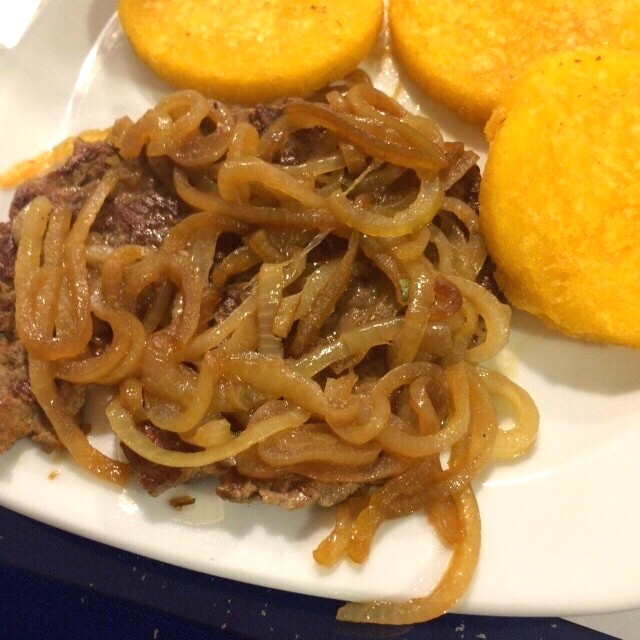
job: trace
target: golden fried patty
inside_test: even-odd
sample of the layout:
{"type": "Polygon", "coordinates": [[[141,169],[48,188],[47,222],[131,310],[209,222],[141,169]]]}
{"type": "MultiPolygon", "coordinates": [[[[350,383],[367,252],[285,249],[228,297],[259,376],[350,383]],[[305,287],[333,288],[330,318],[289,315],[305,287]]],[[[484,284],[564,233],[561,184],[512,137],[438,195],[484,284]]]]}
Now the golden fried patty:
{"type": "Polygon", "coordinates": [[[376,41],[382,22],[382,0],[323,0],[316,2],[249,0],[119,0],[118,11],[123,28],[137,54],[159,75],[174,86],[194,89],[223,100],[248,103],[262,102],[293,95],[304,96],[349,72],[366,56],[376,41]]]}
{"type": "Polygon", "coordinates": [[[497,279],[510,301],[568,334],[594,340],[640,347],[640,76],[640,55],[592,49],[551,55],[534,64],[509,91],[487,125],[490,148],[480,194],[480,219],[490,253],[498,266],[497,279]]]}
{"type": "Polygon", "coordinates": [[[389,0],[389,22],[395,54],[414,81],[435,99],[455,110],[466,119],[485,122],[500,99],[506,86],[532,61],[548,53],[580,47],[606,45],[626,49],[640,49],[640,0],[612,0],[605,2],[594,0],[516,0],[389,0]]]}

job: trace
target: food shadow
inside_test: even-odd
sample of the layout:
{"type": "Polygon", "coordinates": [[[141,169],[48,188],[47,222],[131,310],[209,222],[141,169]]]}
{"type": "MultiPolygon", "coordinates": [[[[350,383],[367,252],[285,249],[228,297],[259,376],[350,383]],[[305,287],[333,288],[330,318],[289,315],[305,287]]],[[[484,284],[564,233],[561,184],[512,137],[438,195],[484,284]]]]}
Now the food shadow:
{"type": "Polygon", "coordinates": [[[510,344],[520,361],[554,386],[560,386],[584,392],[610,396],[623,395],[640,389],[640,351],[632,348],[594,343],[564,335],[546,326],[538,319],[522,311],[514,311],[512,322],[512,335],[510,344]]]}

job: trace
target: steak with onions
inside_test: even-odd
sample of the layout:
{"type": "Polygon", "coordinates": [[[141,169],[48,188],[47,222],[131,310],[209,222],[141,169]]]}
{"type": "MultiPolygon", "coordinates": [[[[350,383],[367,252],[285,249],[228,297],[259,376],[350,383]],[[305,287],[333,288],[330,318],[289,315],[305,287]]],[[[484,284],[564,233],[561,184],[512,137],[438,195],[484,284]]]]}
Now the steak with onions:
{"type": "MultiPolygon", "coordinates": [[[[27,181],[17,189],[9,213],[9,223],[0,223],[0,453],[7,451],[17,440],[28,436],[48,451],[61,447],[50,424],[31,393],[26,352],[17,338],[14,317],[15,313],[14,268],[16,253],[14,238],[19,239],[22,208],[38,196],[46,196],[55,205],[68,206],[75,218],[85,200],[114,161],[118,151],[106,142],[90,143],[78,141],[70,158],[59,168],[44,176],[27,181]]],[[[157,495],[169,488],[205,475],[220,476],[218,492],[221,497],[238,503],[257,499],[289,509],[295,509],[315,503],[325,506],[333,505],[364,489],[365,485],[356,482],[336,483],[321,482],[293,475],[272,480],[262,480],[240,476],[231,459],[196,470],[167,467],[145,460],[123,445],[123,449],[140,484],[152,495],[157,495]]],[[[169,231],[188,211],[169,190],[157,173],[146,166],[140,166],[140,178],[125,188],[121,186],[108,197],[91,230],[91,243],[113,247],[128,243],[159,246],[169,231]]],[[[467,202],[477,210],[477,194],[480,177],[479,171],[475,168],[452,187],[451,193],[467,202]]],[[[140,425],[146,435],[167,449],[193,450],[193,446],[175,442],[177,438],[150,425],[140,425]]],[[[60,384],[61,393],[71,412],[78,415],[86,397],[82,387],[60,384]]],[[[264,108],[248,115],[265,128],[276,114],[264,108]]],[[[232,297],[225,300],[219,311],[219,322],[240,302],[232,297]]],[[[299,160],[292,151],[291,156],[280,160],[285,164],[299,160]]]]}

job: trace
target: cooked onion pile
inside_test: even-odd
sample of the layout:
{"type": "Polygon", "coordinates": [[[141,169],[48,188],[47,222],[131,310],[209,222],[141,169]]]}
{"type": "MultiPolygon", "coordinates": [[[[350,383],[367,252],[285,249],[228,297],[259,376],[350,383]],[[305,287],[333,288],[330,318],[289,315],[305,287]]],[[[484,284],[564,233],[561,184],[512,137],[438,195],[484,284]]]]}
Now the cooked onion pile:
{"type": "Polygon", "coordinates": [[[383,521],[423,511],[453,552],[448,568],[432,594],[403,603],[379,602],[345,605],[337,615],[344,620],[399,624],[428,620],[448,610],[466,591],[479,555],[480,523],[471,481],[489,461],[516,458],[533,443],[538,414],[528,395],[504,377],[481,366],[507,343],[510,311],[480,281],[487,256],[473,207],[447,193],[477,160],[458,143],[445,143],[433,122],[411,114],[372,87],[366,75],[357,72],[340,85],[328,88],[308,101],[294,100],[278,105],[265,129],[253,127],[244,113],[187,91],[168,96],[135,123],[126,118],[115,123],[109,138],[120,154],[74,219],[69,209],[38,197],[21,212],[16,278],[18,332],[28,351],[32,389],[72,458],[98,475],[123,484],[129,476],[128,465],[95,451],[58,396],[57,381],[108,386],[116,390],[106,412],[118,440],[147,460],[170,467],[197,468],[227,460],[242,476],[261,479],[295,477],[365,486],[338,507],[335,528],[313,554],[326,567],[346,558],[363,562],[376,531],[383,521]],[[143,169],[155,172],[192,212],[177,223],[159,248],[129,244],[114,248],[93,241],[91,229],[106,199],[139,180],[143,169]],[[192,445],[188,451],[167,450],[146,436],[140,425],[150,423],[192,445]],[[515,427],[501,431],[492,400],[501,395],[511,404],[515,427]],[[104,337],[106,326],[110,340],[99,352],[92,347],[98,329],[104,337]]]}

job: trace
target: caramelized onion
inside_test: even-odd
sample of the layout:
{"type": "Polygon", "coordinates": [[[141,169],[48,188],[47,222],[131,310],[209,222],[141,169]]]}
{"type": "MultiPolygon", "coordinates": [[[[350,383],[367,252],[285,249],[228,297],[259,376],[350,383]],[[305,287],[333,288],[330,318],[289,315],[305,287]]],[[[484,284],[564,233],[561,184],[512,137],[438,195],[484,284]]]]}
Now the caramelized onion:
{"type": "Polygon", "coordinates": [[[460,182],[477,158],[460,144],[445,142],[434,121],[412,114],[378,90],[360,70],[307,100],[293,100],[252,110],[229,107],[189,90],[167,96],[135,122],[125,117],[112,126],[108,159],[85,166],[82,157],[54,177],[71,186],[32,200],[15,218],[13,233],[19,245],[15,269],[17,334],[28,353],[31,389],[61,443],[81,466],[116,483],[127,482],[129,466],[94,450],[60,392],[59,383],[108,387],[115,396],[105,411],[116,438],[132,452],[130,464],[193,479],[224,467],[249,489],[266,482],[262,496],[292,485],[322,504],[351,496],[337,511],[335,528],[313,553],[318,563],[329,567],[343,559],[364,563],[383,522],[423,512],[452,552],[449,566],[432,592],[404,603],[378,602],[347,605],[338,612],[342,620],[406,625],[436,617],[454,605],[469,586],[478,557],[480,526],[472,483],[490,462],[520,456],[533,445],[539,415],[529,396],[506,378],[481,366],[508,342],[510,311],[476,281],[488,257],[474,208],[449,194],[464,192],[468,181],[460,182]],[[144,208],[150,195],[167,204],[149,212],[152,243],[134,242],[135,233],[127,231],[129,198],[144,208]],[[505,400],[513,428],[499,428],[496,399],[505,400]]]}

